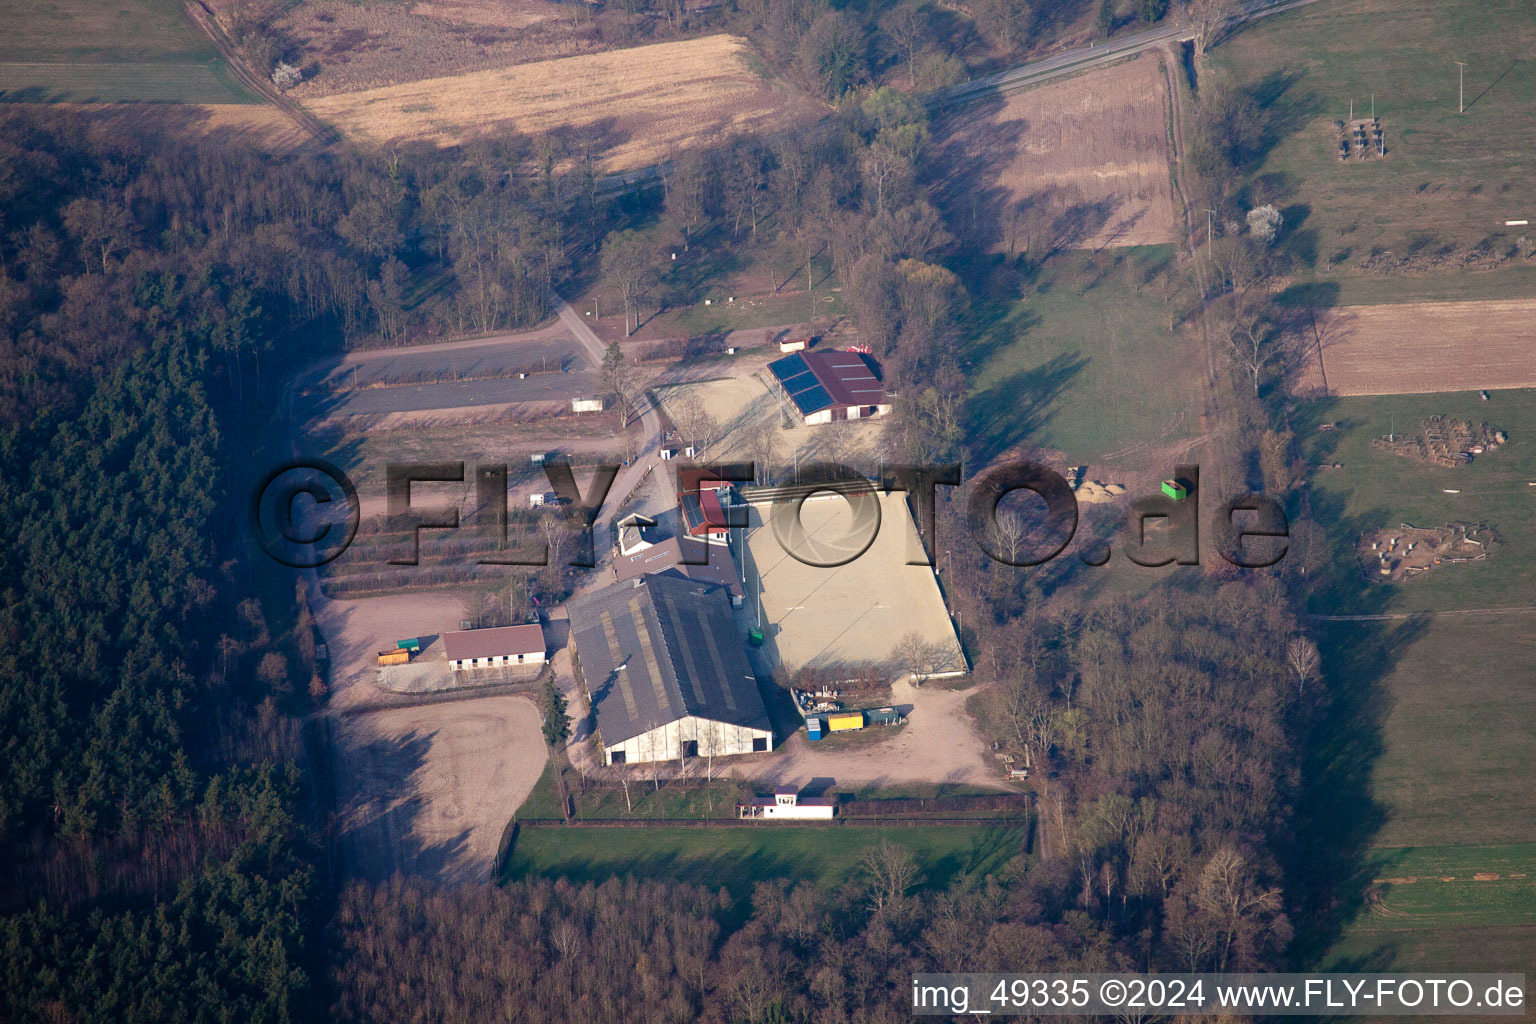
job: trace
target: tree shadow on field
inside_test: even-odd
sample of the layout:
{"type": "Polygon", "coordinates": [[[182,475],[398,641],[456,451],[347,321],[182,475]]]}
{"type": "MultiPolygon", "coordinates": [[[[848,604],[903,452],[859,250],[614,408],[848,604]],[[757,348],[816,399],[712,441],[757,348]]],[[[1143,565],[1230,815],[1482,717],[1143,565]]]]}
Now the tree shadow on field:
{"type": "Polygon", "coordinates": [[[986,252],[1000,247],[1006,242],[1004,227],[1011,206],[1017,199],[1013,190],[1002,184],[1003,177],[1019,154],[1029,123],[1023,117],[1001,118],[1005,102],[1002,97],[989,97],[964,106],[935,127],[935,142],[927,161],[934,204],[944,212],[952,233],[974,252],[986,252]]]}
{"type": "MultiPolygon", "coordinates": [[[[1373,771],[1384,749],[1383,726],[1392,704],[1386,681],[1428,626],[1425,618],[1390,620],[1328,620],[1325,615],[1378,615],[1390,608],[1397,586],[1368,581],[1355,555],[1355,539],[1393,519],[1390,509],[1372,508],[1354,516],[1346,513],[1344,496],[1313,487],[1307,491],[1305,514],[1324,531],[1328,544],[1304,600],[1311,613],[1304,625],[1319,645],[1322,673],[1322,689],[1309,699],[1316,705],[1298,722],[1299,785],[1295,795],[1295,827],[1277,848],[1295,911],[1292,961],[1298,968],[1318,965],[1348,926],[1364,910],[1376,868],[1371,853],[1372,842],[1388,820],[1388,810],[1373,795],[1373,771]]],[[[1304,434],[1307,462],[1331,462],[1344,430],[1313,431],[1304,434]]],[[[1302,410],[1307,426],[1337,420],[1338,400],[1321,399],[1302,410]]],[[[1362,962],[1378,962],[1375,954],[1362,962]]]]}
{"type": "Polygon", "coordinates": [[[1252,168],[1261,164],[1279,143],[1300,131],[1324,110],[1321,98],[1314,92],[1297,90],[1296,85],[1303,78],[1302,72],[1280,69],[1244,86],[1242,92],[1257,110],[1256,122],[1244,136],[1246,143],[1236,155],[1239,166],[1252,168]]]}
{"type": "Polygon", "coordinates": [[[1316,376],[1316,393],[1325,392],[1328,385],[1325,369],[1327,349],[1348,337],[1352,316],[1338,308],[1339,288],[1337,282],[1305,282],[1289,286],[1276,296],[1273,304],[1277,328],[1294,342],[1287,347],[1287,355],[1280,366],[1278,379],[1269,385],[1273,388],[1283,388],[1296,395],[1307,377],[1316,376]]]}
{"type": "MultiPolygon", "coordinates": [[[[422,796],[418,788],[435,735],[412,730],[401,737],[373,737],[352,742],[339,730],[335,737],[341,769],[337,778],[337,838],[344,852],[343,862],[349,875],[378,883],[397,873],[423,876],[448,885],[483,881],[489,865],[472,863],[466,855],[469,831],[466,827],[445,840],[425,844],[414,830],[433,795],[422,796]]],[[[450,798],[448,793],[438,793],[436,799],[450,798]]]]}
{"type": "Polygon", "coordinates": [[[804,861],[772,851],[775,834],[762,830],[726,826],[688,828],[676,841],[677,850],[632,851],[621,857],[609,856],[606,847],[614,838],[643,837],[642,844],[668,834],[656,828],[576,827],[548,824],[530,828],[525,822],[505,860],[504,880],[510,881],[539,876],[562,879],[575,884],[600,884],[611,878],[659,879],[729,891],[734,909],[726,911],[727,923],[738,926],[749,916],[751,890],[758,882],[780,880],[792,883],[806,876],[804,861]],[[717,837],[723,837],[731,849],[703,854],[717,837]],[[754,840],[752,849],[738,848],[746,836],[754,840]]]}
{"type": "Polygon", "coordinates": [[[1054,405],[1090,360],[1075,351],[1059,353],[1040,365],[1012,374],[970,397],[967,403],[966,442],[968,460],[984,465],[1004,452],[1024,442],[1044,427],[1055,413],[1054,405]]]}
{"type": "Polygon", "coordinates": [[[1316,965],[1364,908],[1375,870],[1369,853],[1375,837],[1388,820],[1388,810],[1372,796],[1372,774],[1384,748],[1383,724],[1392,707],[1385,681],[1408,649],[1423,634],[1427,620],[1410,619],[1397,622],[1322,622],[1315,635],[1322,657],[1326,685],[1325,710],[1318,713],[1300,751],[1301,778],[1293,838],[1283,859],[1288,891],[1300,909],[1292,959],[1299,965],[1316,965]]]}
{"type": "Polygon", "coordinates": [[[1032,20],[1030,26],[1030,41],[1034,42],[1059,38],[1068,27],[1086,15],[1089,9],[1093,4],[1093,0],[1052,0],[1052,2],[1031,5],[1032,20]]]}

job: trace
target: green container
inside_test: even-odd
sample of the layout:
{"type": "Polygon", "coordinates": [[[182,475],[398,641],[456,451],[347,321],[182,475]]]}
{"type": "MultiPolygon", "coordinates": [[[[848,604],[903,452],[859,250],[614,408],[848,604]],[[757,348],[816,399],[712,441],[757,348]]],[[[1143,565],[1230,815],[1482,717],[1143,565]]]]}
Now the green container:
{"type": "Polygon", "coordinates": [[[754,628],[748,631],[748,644],[754,647],[761,647],[764,642],[764,632],[760,629],[754,628]]]}
{"type": "Polygon", "coordinates": [[[1163,494],[1174,500],[1181,500],[1187,497],[1188,492],[1186,487],[1180,482],[1176,480],[1164,480],[1161,485],[1161,489],[1163,494]]]}
{"type": "Polygon", "coordinates": [[[396,648],[410,651],[414,653],[418,653],[422,646],[419,638],[408,638],[397,642],[396,648]]]}

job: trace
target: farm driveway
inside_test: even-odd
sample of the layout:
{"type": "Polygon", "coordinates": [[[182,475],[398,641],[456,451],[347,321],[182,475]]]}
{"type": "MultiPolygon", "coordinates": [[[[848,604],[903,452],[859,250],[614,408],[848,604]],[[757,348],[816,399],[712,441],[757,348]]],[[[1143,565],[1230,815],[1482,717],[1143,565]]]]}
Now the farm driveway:
{"type": "Polygon", "coordinates": [[[812,780],[832,780],[843,790],[930,782],[1004,789],[996,764],[988,760],[981,737],[976,733],[965,705],[973,690],[957,691],[932,686],[916,688],[903,679],[892,686],[892,704],[909,708],[907,724],[891,739],[853,748],[835,749],[809,742],[802,730],[788,740],[775,758],[733,766],[730,774],[770,785],[808,786],[812,780]]]}

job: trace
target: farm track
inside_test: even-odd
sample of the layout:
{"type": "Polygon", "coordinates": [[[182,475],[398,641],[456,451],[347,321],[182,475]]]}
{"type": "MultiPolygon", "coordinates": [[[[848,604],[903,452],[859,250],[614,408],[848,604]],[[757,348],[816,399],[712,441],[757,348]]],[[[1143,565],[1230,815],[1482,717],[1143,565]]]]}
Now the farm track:
{"type": "Polygon", "coordinates": [[[248,67],[211,12],[201,0],[189,0],[184,8],[188,16],[211,41],[241,84],[283,112],[319,143],[327,146],[338,141],[340,136],[335,130],[282,95],[268,82],[248,67]]]}
{"type": "Polygon", "coordinates": [[[1412,619],[1431,618],[1438,616],[1468,616],[1517,614],[1515,615],[1536,613],[1536,605],[1525,605],[1496,608],[1464,609],[1347,615],[1307,614],[1306,618],[1312,621],[1396,621],[1412,619]]]}
{"type": "Polygon", "coordinates": [[[528,828],[751,828],[811,827],[820,828],[841,826],[858,827],[1023,827],[1029,824],[1028,816],[1000,818],[894,817],[837,817],[825,820],[798,820],[768,821],[760,819],[576,819],[569,822],[557,819],[518,819],[518,826],[528,828]]]}

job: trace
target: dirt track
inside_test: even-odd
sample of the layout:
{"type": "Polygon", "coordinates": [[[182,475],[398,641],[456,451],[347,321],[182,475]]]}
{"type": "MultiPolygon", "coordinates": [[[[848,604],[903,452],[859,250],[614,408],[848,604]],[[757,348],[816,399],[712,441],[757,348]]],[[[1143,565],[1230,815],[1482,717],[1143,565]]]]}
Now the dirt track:
{"type": "Polygon", "coordinates": [[[1318,317],[1317,330],[1298,380],[1298,391],[1305,394],[1356,395],[1403,394],[1536,387],[1536,299],[1474,302],[1436,302],[1338,308],[1318,317]]]}

